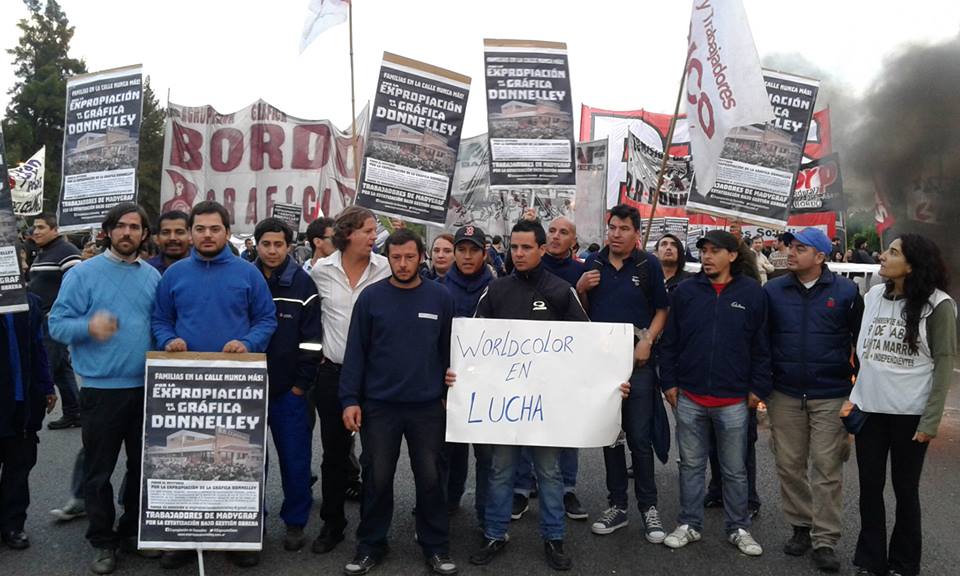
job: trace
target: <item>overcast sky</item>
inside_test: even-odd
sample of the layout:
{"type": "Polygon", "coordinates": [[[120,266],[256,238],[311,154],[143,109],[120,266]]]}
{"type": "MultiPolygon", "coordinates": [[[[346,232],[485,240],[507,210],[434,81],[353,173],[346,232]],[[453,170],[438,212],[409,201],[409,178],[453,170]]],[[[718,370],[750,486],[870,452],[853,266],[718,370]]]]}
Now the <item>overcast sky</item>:
{"type": "MultiPolygon", "coordinates": [[[[487,131],[483,92],[482,39],[487,37],[562,41],[568,43],[573,97],[579,126],[579,103],[605,108],[671,112],[684,61],[691,3],[683,0],[593,0],[589,2],[541,0],[353,0],[357,109],[372,98],[382,53],[388,51],[437,65],[474,78],[463,133],[466,137],[487,131]]],[[[308,0],[60,0],[75,32],[70,55],[84,59],[90,72],[141,62],[163,104],[169,90],[171,102],[189,105],[209,104],[226,114],[261,97],[291,115],[311,119],[329,119],[346,128],[351,114],[347,24],[327,30],[300,56],[297,51],[308,0]]],[[[908,3],[859,0],[809,0],[792,2],[744,0],[759,54],[799,53],[861,94],[868,89],[885,58],[907,43],[930,43],[956,36],[960,30],[960,3],[956,0],[922,0],[908,3]]],[[[19,0],[0,0],[0,38],[5,49],[15,45],[19,35],[15,23],[29,13],[19,0]]],[[[0,68],[0,105],[5,109],[14,80],[10,56],[3,53],[0,68]]]]}

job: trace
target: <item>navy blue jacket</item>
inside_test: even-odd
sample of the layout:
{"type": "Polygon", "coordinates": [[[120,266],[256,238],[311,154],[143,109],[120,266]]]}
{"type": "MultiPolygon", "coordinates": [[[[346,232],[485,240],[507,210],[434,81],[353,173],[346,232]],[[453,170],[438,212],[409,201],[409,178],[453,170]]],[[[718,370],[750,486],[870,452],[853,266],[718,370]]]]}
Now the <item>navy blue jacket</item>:
{"type": "Polygon", "coordinates": [[[548,271],[565,280],[575,288],[578,281],[586,269],[584,264],[570,257],[560,259],[545,252],[541,261],[543,267],[548,271]]]}
{"type": "Polygon", "coordinates": [[[22,437],[26,434],[34,433],[41,428],[46,408],[46,396],[54,393],[54,386],[49,370],[48,360],[44,345],[42,328],[43,320],[42,301],[34,294],[28,292],[29,312],[12,313],[13,322],[18,344],[20,370],[24,401],[16,402],[13,376],[10,372],[11,365],[6,322],[10,316],[0,315],[0,438],[16,436],[22,437]]]}
{"type": "Polygon", "coordinates": [[[487,285],[495,278],[487,265],[481,266],[481,272],[469,277],[461,273],[455,264],[444,277],[440,278],[438,282],[446,287],[453,298],[454,304],[454,317],[473,317],[480,297],[487,285]]]}
{"type": "Polygon", "coordinates": [[[671,309],[660,345],[661,389],[667,390],[677,387],[695,394],[726,398],[746,397],[750,391],[764,400],[771,391],[770,356],[767,329],[767,303],[765,294],[759,283],[748,277],[737,274],[718,296],[708,276],[701,272],[692,278],[679,284],[672,294],[671,309]]]}
{"type": "MultiPolygon", "coordinates": [[[[267,281],[276,308],[277,328],[271,338],[266,350],[269,381],[269,396],[274,397],[287,392],[294,386],[306,391],[313,385],[322,356],[321,351],[322,338],[320,301],[314,281],[289,255],[285,262],[271,274],[267,281]]],[[[259,259],[255,263],[262,272],[262,263],[259,259]]]]}
{"type": "Polygon", "coordinates": [[[820,277],[809,290],[799,282],[794,274],[786,274],[769,281],[764,287],[768,302],[768,315],[774,389],[793,397],[816,399],[840,398],[848,396],[852,388],[851,377],[855,372],[850,360],[852,346],[857,341],[864,305],[856,285],[848,279],[837,275],[824,267],[820,277]]]}

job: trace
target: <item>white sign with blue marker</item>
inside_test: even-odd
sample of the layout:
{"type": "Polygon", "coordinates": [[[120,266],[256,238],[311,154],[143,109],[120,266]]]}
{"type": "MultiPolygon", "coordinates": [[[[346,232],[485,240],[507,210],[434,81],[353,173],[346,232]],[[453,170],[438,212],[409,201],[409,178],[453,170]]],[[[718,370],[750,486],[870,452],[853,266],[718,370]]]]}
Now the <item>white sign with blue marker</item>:
{"type": "Polygon", "coordinates": [[[586,448],[608,446],[614,443],[620,431],[621,413],[620,384],[629,380],[633,361],[633,327],[628,324],[455,318],[453,324],[451,343],[451,366],[458,378],[448,394],[446,440],[450,442],[586,448]]]}

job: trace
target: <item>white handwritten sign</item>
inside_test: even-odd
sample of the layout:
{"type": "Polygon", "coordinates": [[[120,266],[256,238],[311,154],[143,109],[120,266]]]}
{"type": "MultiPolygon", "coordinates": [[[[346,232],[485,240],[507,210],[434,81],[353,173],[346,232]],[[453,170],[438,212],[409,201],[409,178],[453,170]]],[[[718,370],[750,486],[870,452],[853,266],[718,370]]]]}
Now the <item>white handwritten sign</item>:
{"type": "Polygon", "coordinates": [[[458,376],[448,395],[446,440],[451,442],[564,447],[608,447],[615,441],[621,426],[621,403],[619,385],[630,378],[633,359],[633,327],[627,324],[506,320],[459,318],[453,320],[451,344],[451,366],[458,376]]]}

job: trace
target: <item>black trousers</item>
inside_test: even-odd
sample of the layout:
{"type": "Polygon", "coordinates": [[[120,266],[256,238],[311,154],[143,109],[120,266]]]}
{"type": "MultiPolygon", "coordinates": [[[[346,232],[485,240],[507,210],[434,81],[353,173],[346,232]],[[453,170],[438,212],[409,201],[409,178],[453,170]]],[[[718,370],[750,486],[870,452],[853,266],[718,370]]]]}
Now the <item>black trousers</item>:
{"type": "Polygon", "coordinates": [[[82,435],[84,452],[83,477],[84,494],[89,524],[86,537],[95,548],[117,548],[123,539],[135,537],[137,533],[140,498],[144,397],[144,388],[118,389],[82,388],[81,396],[82,435]],[[127,460],[126,467],[127,487],[123,495],[124,510],[115,531],[114,492],[110,480],[116,466],[121,446],[125,448],[127,460]]]}
{"type": "Polygon", "coordinates": [[[363,480],[363,492],[360,524],[357,530],[357,552],[380,557],[385,553],[394,507],[394,477],[403,439],[406,440],[416,493],[416,534],[425,556],[449,553],[449,521],[446,506],[447,465],[444,446],[445,428],[445,410],[440,399],[431,402],[411,404],[378,402],[371,400],[363,402],[361,436],[362,447],[361,460],[363,480]]]}
{"type": "Polygon", "coordinates": [[[859,474],[861,530],[858,540],[854,560],[855,565],[879,574],[892,570],[907,576],[916,576],[920,571],[922,540],[921,511],[919,493],[919,481],[928,444],[912,441],[921,416],[870,413],[860,433],[856,437],[856,449],[859,474]],[[896,501],[895,522],[888,549],[884,495],[888,453],[890,457],[891,478],[896,501]]]}
{"type": "Polygon", "coordinates": [[[31,470],[36,465],[38,438],[34,431],[16,436],[0,438],[0,531],[5,532],[23,530],[30,501],[28,478],[31,470]]]}
{"type": "Polygon", "coordinates": [[[320,421],[321,439],[323,453],[321,467],[321,486],[322,502],[320,512],[321,519],[335,531],[342,531],[346,525],[345,506],[345,495],[351,473],[349,458],[352,447],[352,434],[344,427],[338,389],[340,372],[339,367],[330,363],[325,363],[320,366],[313,393],[317,414],[320,421]]]}

